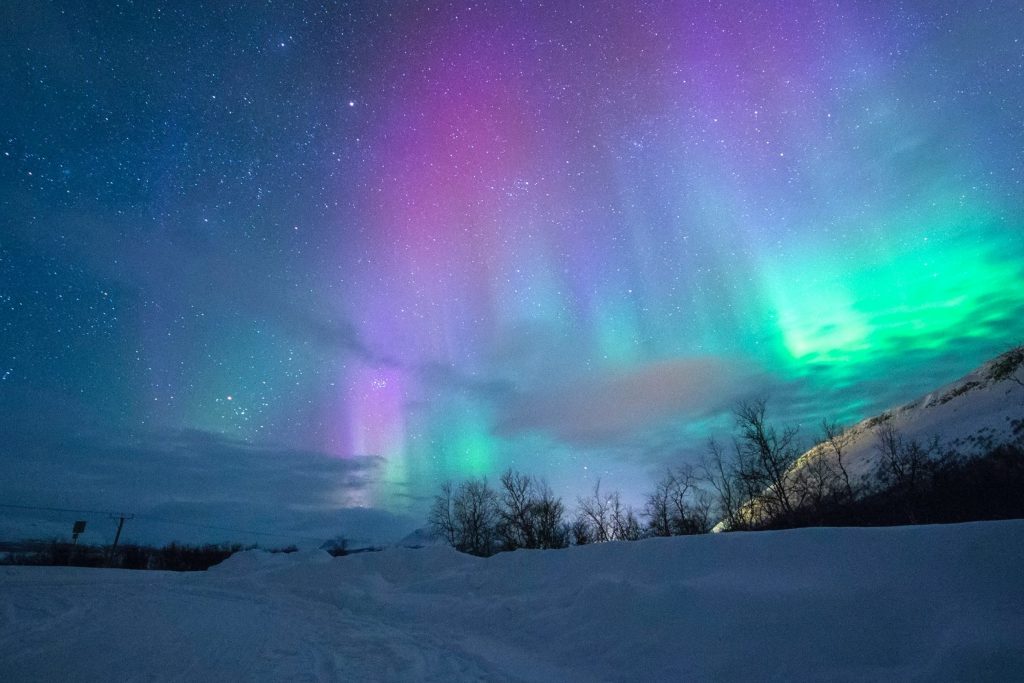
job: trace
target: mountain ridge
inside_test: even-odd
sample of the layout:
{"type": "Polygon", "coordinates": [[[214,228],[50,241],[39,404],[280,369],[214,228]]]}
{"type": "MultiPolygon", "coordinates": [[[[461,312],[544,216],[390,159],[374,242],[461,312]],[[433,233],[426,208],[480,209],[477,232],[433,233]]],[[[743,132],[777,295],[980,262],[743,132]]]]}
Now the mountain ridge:
{"type": "MultiPolygon", "coordinates": [[[[877,428],[887,423],[903,438],[924,443],[935,441],[938,447],[937,455],[954,450],[967,457],[979,456],[997,446],[1024,439],[1024,384],[1020,377],[1024,372],[1024,344],[1003,353],[956,380],[941,386],[911,401],[860,421],[844,430],[841,436],[846,440],[842,458],[850,474],[863,486],[870,485],[882,462],[877,447],[877,428]]],[[[827,443],[819,443],[799,456],[790,471],[791,477],[815,457],[835,457],[827,443]]]]}

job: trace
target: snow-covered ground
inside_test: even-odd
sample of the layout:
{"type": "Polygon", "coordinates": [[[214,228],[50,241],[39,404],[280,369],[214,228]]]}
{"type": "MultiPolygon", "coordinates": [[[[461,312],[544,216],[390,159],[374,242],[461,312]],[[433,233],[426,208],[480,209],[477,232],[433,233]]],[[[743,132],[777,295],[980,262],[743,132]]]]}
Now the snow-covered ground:
{"type": "Polygon", "coordinates": [[[69,680],[316,680],[389,681],[814,680],[1021,680],[1024,669],[1024,520],[957,525],[862,529],[811,529],[659,539],[548,551],[519,551],[481,560],[443,548],[401,549],[336,558],[317,551],[275,556],[256,551],[239,554],[207,572],[187,574],[71,568],[7,567],[0,569],[0,667],[4,681],[69,680]]]}

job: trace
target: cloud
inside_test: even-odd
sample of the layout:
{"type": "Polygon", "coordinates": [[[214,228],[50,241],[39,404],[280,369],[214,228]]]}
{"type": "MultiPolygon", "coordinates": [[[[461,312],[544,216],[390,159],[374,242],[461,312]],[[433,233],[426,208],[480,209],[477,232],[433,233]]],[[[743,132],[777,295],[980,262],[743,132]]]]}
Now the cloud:
{"type": "MultiPolygon", "coordinates": [[[[416,527],[415,520],[380,510],[361,509],[369,500],[384,460],[378,457],[343,459],[319,452],[255,445],[204,431],[166,431],[121,438],[103,434],[45,435],[9,431],[0,435],[7,451],[5,462],[6,477],[0,485],[0,499],[27,505],[75,509],[122,510],[136,514],[131,532],[147,541],[161,543],[176,539],[256,542],[271,545],[344,535],[355,541],[380,543],[396,540],[416,527]]],[[[44,521],[53,515],[25,512],[21,529],[9,519],[5,535],[30,536],[31,516],[44,521]]],[[[106,528],[104,516],[95,517],[101,529],[106,528]]]]}
{"type": "Polygon", "coordinates": [[[717,358],[694,358],[659,361],[635,366],[627,370],[565,381],[547,389],[521,393],[504,405],[497,429],[505,435],[534,431],[545,432],[566,442],[588,445],[624,439],[669,420],[706,415],[721,409],[751,390],[751,386],[759,381],[744,365],[717,358]]]}

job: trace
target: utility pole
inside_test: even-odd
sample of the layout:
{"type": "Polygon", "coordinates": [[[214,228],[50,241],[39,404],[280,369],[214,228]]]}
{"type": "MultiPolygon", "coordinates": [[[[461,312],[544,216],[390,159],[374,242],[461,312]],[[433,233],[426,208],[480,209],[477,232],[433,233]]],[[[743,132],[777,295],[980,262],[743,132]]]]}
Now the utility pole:
{"type": "Polygon", "coordinates": [[[72,534],[73,542],[69,552],[69,556],[68,560],[69,564],[73,560],[79,536],[85,530],[87,522],[84,520],[79,520],[74,522],[72,534]]]}
{"type": "Polygon", "coordinates": [[[118,544],[125,520],[134,518],[134,514],[122,513],[111,514],[110,519],[118,519],[118,525],[116,534],[112,545],[108,554],[108,566],[113,558],[114,553],[118,544]]]}

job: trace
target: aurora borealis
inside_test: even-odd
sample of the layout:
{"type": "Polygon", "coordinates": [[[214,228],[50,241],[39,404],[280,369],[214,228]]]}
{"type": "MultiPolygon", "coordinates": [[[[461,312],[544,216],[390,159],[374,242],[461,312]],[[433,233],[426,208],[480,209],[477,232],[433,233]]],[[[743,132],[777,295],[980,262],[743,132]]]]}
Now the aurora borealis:
{"type": "MultiPolygon", "coordinates": [[[[507,2],[54,3],[4,7],[0,260],[0,404],[16,443],[60,443],[26,467],[12,449],[0,461],[17,474],[6,492],[22,500],[116,504],[117,482],[53,491],[39,471],[79,472],[70,443],[115,444],[124,458],[156,457],[167,435],[197,434],[243,446],[280,461],[331,462],[347,474],[311,500],[290,493],[287,506],[362,506],[417,514],[441,480],[519,469],[544,477],[569,500],[601,480],[636,497],[663,467],[697,457],[707,436],[728,428],[730,406],[743,395],[766,395],[774,417],[810,428],[823,416],[856,421],[953,379],[1024,337],[1024,8],[1014,2],[507,2]]],[[[248,498],[223,474],[223,490],[203,488],[218,503],[243,505],[248,498]]],[[[202,504],[180,491],[157,498],[165,505],[202,504]]],[[[152,493],[164,478],[130,483],[152,493]]]]}

